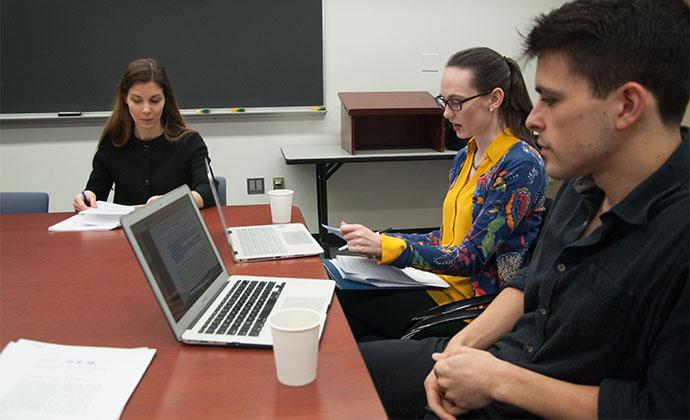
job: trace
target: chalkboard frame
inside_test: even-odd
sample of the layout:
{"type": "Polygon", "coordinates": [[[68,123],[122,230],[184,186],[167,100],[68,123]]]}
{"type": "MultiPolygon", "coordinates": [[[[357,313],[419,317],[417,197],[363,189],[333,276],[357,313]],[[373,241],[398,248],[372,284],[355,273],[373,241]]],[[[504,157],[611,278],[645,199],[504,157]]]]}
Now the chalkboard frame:
{"type": "Polygon", "coordinates": [[[116,84],[129,61],[144,56],[156,57],[166,66],[172,80],[177,100],[184,115],[216,116],[239,114],[324,113],[323,38],[323,0],[292,0],[285,2],[254,0],[242,4],[234,0],[207,0],[201,3],[190,0],[147,1],[143,0],[73,0],[69,2],[54,2],[35,0],[2,0],[1,19],[0,120],[65,119],[73,120],[107,118],[116,84]],[[225,27],[225,21],[236,24],[225,27]]]}

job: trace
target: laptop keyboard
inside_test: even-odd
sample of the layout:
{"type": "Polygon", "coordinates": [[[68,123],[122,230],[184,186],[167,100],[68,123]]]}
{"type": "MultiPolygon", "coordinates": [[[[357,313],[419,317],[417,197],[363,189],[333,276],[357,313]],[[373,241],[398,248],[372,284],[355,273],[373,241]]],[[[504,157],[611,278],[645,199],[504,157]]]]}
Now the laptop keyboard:
{"type": "Polygon", "coordinates": [[[286,254],[287,250],[274,229],[269,227],[259,227],[250,229],[242,229],[238,230],[238,235],[242,248],[247,256],[269,255],[286,254]]]}
{"type": "Polygon", "coordinates": [[[199,331],[201,333],[246,336],[258,336],[279,297],[285,286],[284,282],[257,280],[238,280],[199,331]]]}

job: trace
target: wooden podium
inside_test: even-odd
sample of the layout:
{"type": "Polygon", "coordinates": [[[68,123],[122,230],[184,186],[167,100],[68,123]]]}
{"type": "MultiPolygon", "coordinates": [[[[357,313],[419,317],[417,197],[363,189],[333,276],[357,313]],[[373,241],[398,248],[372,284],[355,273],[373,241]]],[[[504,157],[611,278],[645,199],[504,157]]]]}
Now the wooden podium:
{"type": "Polygon", "coordinates": [[[444,132],[443,109],[439,107],[430,93],[426,92],[343,92],[337,94],[341,101],[341,147],[352,155],[359,150],[418,148],[431,148],[440,152],[444,152],[444,132]]]}

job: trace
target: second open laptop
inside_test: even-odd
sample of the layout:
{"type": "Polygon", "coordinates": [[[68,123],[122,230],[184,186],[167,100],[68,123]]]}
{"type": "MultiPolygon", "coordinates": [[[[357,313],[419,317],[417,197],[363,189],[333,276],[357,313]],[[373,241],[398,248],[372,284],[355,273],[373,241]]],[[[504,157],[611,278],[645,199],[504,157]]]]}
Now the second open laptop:
{"type": "Polygon", "coordinates": [[[154,295],[176,339],[183,343],[246,346],[272,346],[272,340],[267,318],[273,310],[297,307],[314,309],[325,317],[334,289],[334,281],[322,280],[236,275],[230,276],[202,218],[188,187],[184,185],[149,204],[121,218],[122,227],[154,295]]]}
{"type": "Polygon", "coordinates": [[[227,240],[231,248],[232,256],[235,261],[256,261],[311,256],[322,254],[324,250],[312,236],[303,224],[298,223],[282,224],[228,227],[221,207],[210,166],[205,162],[207,175],[211,188],[212,193],[227,240]]]}

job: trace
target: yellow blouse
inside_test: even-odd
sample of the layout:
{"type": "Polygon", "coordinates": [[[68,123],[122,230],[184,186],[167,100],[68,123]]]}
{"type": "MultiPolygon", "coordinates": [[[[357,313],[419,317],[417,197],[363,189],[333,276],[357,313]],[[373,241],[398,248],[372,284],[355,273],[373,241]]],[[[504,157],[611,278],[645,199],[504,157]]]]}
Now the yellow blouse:
{"type": "MultiPolygon", "coordinates": [[[[468,178],[477,149],[476,142],[473,137],[468,143],[468,153],[461,170],[457,177],[451,185],[443,203],[443,223],[441,229],[441,246],[460,246],[472,225],[472,212],[473,198],[479,177],[490,170],[508,151],[515,144],[520,141],[507,129],[489,144],[478,167],[469,179],[468,178]]],[[[451,287],[440,290],[428,290],[429,294],[439,305],[475,296],[469,277],[445,275],[440,275],[451,287]]],[[[386,235],[381,235],[382,245],[382,257],[380,261],[383,264],[389,264],[399,257],[407,246],[404,240],[386,235]]]]}

